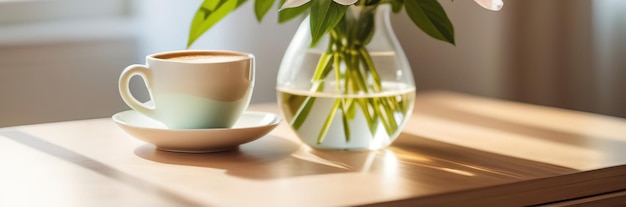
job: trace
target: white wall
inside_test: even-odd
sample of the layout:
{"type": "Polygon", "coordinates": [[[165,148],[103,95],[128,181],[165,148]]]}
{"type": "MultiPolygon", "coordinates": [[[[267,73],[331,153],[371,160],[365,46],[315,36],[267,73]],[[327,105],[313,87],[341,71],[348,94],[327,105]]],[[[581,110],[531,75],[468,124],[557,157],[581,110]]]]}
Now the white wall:
{"type": "Polygon", "coordinates": [[[69,0],[65,1],[23,1],[1,2],[0,9],[0,127],[36,123],[103,117],[108,117],[126,107],[119,97],[117,90],[117,79],[122,68],[136,59],[136,41],[129,18],[125,14],[124,0],[101,1],[97,0],[69,0]]]}
{"type": "Polygon", "coordinates": [[[416,27],[404,13],[393,16],[393,26],[407,56],[412,66],[416,84],[418,90],[450,90],[488,96],[502,96],[506,91],[503,85],[504,68],[507,48],[504,36],[505,32],[503,28],[505,17],[503,13],[507,12],[507,5],[502,11],[496,12],[486,10],[469,0],[462,1],[440,1],[454,26],[455,31],[456,45],[452,45],[429,37],[416,27]]]}
{"type": "Polygon", "coordinates": [[[0,127],[27,124],[110,116],[126,107],[119,97],[117,90],[117,80],[119,72],[124,65],[133,60],[136,52],[133,37],[110,38],[70,41],[64,41],[30,44],[0,45],[0,127]]]}

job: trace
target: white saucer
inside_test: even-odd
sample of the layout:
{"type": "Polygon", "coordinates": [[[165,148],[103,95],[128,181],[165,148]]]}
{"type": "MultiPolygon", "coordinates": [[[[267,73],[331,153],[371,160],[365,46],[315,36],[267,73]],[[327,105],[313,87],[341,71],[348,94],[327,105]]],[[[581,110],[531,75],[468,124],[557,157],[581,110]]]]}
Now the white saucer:
{"type": "Polygon", "coordinates": [[[133,110],[119,112],[111,117],[125,132],[139,139],[155,145],[161,150],[177,152],[185,152],[198,153],[222,151],[234,149],[240,145],[257,139],[264,136],[272,130],[281,122],[281,118],[275,114],[263,112],[254,112],[248,111],[244,112],[240,118],[232,128],[198,129],[169,129],[163,124],[140,113],[133,110]]]}

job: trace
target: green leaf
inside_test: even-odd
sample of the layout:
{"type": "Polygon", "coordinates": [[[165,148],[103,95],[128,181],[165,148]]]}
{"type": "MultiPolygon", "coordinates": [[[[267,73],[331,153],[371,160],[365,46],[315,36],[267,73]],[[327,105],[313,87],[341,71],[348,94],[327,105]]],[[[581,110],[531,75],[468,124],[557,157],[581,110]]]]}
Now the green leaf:
{"type": "Polygon", "coordinates": [[[290,124],[296,130],[298,130],[302,125],[308,116],[315,102],[316,98],[311,96],[308,96],[298,110],[294,116],[294,118],[290,124]]]}
{"type": "Polygon", "coordinates": [[[373,116],[367,101],[362,99],[358,100],[356,100],[359,107],[362,111],[367,123],[368,123],[368,128],[370,132],[370,134],[375,135],[377,127],[376,123],[378,122],[377,117],[373,117],[373,116]]]}
{"type": "Polygon", "coordinates": [[[328,131],[336,113],[340,105],[341,101],[341,99],[337,99],[333,105],[321,129],[317,139],[317,144],[321,144],[323,141],[328,131]]]}
{"type": "Polygon", "coordinates": [[[361,5],[368,6],[376,5],[380,3],[382,1],[380,0],[367,0],[359,3],[361,3],[361,5]]]}
{"type": "Polygon", "coordinates": [[[274,0],[255,0],[255,13],[258,21],[261,22],[263,18],[270,9],[274,3],[276,1],[274,0]]]}
{"type": "Polygon", "coordinates": [[[352,31],[353,35],[358,42],[359,45],[368,45],[374,35],[375,31],[375,21],[374,19],[376,11],[376,7],[364,7],[362,12],[360,13],[358,21],[354,22],[355,26],[351,26],[357,31],[352,31]]]}
{"type": "Polygon", "coordinates": [[[344,130],[344,134],[346,142],[348,142],[350,141],[351,133],[349,124],[348,115],[349,110],[346,105],[346,99],[341,99],[340,108],[342,112],[342,121],[344,130]]]}
{"type": "Polygon", "coordinates": [[[313,0],[311,5],[310,24],[312,41],[311,46],[315,46],[325,33],[326,34],[330,30],[335,27],[344,16],[349,6],[340,5],[332,0],[313,0]]]}
{"type": "Polygon", "coordinates": [[[187,45],[187,49],[203,34],[209,29],[217,23],[231,12],[237,8],[247,0],[204,0],[196,12],[191,24],[187,45]]]}
{"type": "Polygon", "coordinates": [[[398,13],[401,12],[404,5],[404,0],[396,0],[391,2],[392,10],[394,13],[398,13]]]}
{"type": "Polygon", "coordinates": [[[455,44],[454,35],[454,30],[452,24],[448,18],[447,15],[441,5],[435,0],[404,0],[405,8],[408,15],[417,27],[433,38],[448,42],[454,45],[455,44]]]}
{"type": "MultiPolygon", "coordinates": [[[[305,13],[308,11],[311,6],[310,2],[305,3],[305,4],[298,7],[293,8],[289,8],[283,9],[279,11],[278,20],[279,23],[284,23],[292,19],[305,13]]],[[[282,0],[281,5],[283,4],[285,0],[282,0]]]]}

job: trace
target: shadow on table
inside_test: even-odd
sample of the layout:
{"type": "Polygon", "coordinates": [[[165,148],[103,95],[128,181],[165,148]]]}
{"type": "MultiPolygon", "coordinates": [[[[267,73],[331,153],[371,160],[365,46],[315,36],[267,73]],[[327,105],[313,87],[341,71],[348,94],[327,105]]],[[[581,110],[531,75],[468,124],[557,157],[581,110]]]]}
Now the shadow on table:
{"type": "Polygon", "coordinates": [[[261,139],[239,146],[237,150],[209,153],[180,153],[164,151],[156,149],[155,146],[147,144],[137,148],[134,152],[139,157],[156,162],[171,164],[222,169],[226,170],[229,175],[251,179],[268,179],[321,174],[345,172],[347,170],[335,166],[309,162],[305,162],[295,157],[301,152],[301,147],[299,143],[280,137],[269,135],[261,139]]]}
{"type": "Polygon", "coordinates": [[[392,146],[382,150],[366,151],[350,151],[316,150],[288,139],[271,135],[247,144],[241,145],[238,150],[214,153],[197,154],[168,152],[159,150],[151,145],[144,145],[137,148],[134,153],[142,158],[156,162],[179,165],[223,169],[230,175],[250,179],[272,179],[305,176],[316,176],[340,173],[393,174],[411,179],[433,178],[436,183],[438,177],[445,180],[460,181],[469,177],[476,177],[475,182],[522,179],[526,177],[539,177],[572,172],[576,171],[571,169],[482,151],[470,148],[455,145],[409,134],[403,133],[392,146]]]}

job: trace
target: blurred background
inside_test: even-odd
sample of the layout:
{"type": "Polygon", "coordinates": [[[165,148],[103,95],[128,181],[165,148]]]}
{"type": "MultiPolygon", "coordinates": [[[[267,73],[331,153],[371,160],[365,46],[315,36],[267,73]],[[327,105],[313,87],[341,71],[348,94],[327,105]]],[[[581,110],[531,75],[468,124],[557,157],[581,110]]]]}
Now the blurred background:
{"type": "MultiPolygon", "coordinates": [[[[502,11],[494,12],[483,9],[470,0],[456,1],[440,0],[455,27],[456,46],[432,39],[416,28],[404,13],[392,16],[395,31],[411,63],[418,91],[445,90],[620,117],[626,117],[626,11],[626,0],[506,0],[502,11]]],[[[118,96],[117,79],[124,66],[136,63],[144,63],[144,56],[156,52],[185,49],[190,22],[201,0],[174,1],[170,0],[74,0],[14,1],[0,0],[0,127],[25,124],[111,116],[117,112],[129,109],[118,96]]],[[[275,102],[275,77],[283,54],[299,23],[297,20],[284,24],[276,24],[277,12],[270,12],[260,24],[256,21],[250,1],[220,22],[197,41],[192,49],[228,49],[254,53],[257,58],[257,77],[253,102],[275,102]]],[[[142,81],[133,80],[133,92],[143,100],[148,99],[142,81]]]]}

